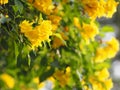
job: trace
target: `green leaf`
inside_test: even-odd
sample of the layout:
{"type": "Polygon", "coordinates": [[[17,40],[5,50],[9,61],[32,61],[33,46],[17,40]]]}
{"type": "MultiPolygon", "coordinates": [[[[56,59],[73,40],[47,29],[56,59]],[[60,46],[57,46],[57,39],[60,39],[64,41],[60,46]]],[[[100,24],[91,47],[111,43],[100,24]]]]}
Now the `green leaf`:
{"type": "Polygon", "coordinates": [[[114,32],[114,28],[112,26],[106,25],[107,26],[102,27],[101,31],[104,32],[114,32]]]}
{"type": "Polygon", "coordinates": [[[15,5],[20,13],[22,13],[23,9],[23,4],[18,0],[14,0],[15,5]]]}

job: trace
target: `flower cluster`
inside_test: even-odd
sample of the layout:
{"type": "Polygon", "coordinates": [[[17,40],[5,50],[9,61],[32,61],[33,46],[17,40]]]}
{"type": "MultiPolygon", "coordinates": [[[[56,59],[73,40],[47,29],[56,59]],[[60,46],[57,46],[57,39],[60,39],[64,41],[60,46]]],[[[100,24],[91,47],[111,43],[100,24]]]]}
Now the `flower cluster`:
{"type": "Polygon", "coordinates": [[[89,81],[91,83],[92,87],[92,89],[88,86],[87,85],[83,79],[82,84],[83,85],[85,90],[110,90],[113,86],[113,84],[111,78],[109,78],[110,76],[108,71],[107,68],[103,68],[103,69],[94,73],[94,75],[90,76],[89,81]]]}
{"type": "Polygon", "coordinates": [[[111,18],[116,11],[116,8],[118,4],[119,3],[114,0],[92,0],[94,1],[88,0],[82,0],[83,6],[85,10],[85,13],[86,11],[91,18],[92,19],[97,19],[95,18],[104,16],[110,18],[111,18]]]}
{"type": "MultiPolygon", "coordinates": [[[[103,41],[102,38],[103,30],[99,30],[100,24],[96,20],[96,18],[104,17],[111,18],[116,11],[117,5],[118,7],[118,2],[114,0],[8,0],[0,0],[0,44],[0,69],[1,67],[0,76],[0,90],[9,90],[7,89],[17,90],[74,90],[72,89],[79,90],[110,90],[113,86],[112,80],[109,73],[108,68],[109,64],[109,60],[115,56],[119,50],[119,43],[117,39],[113,37],[108,41],[103,41]],[[5,16],[8,15],[8,17],[5,16]]],[[[105,30],[109,32],[109,27],[105,30]]]]}
{"type": "Polygon", "coordinates": [[[21,29],[21,33],[25,33],[23,34],[28,38],[32,45],[33,50],[34,48],[42,45],[40,44],[44,41],[50,41],[49,36],[53,35],[52,34],[52,28],[51,21],[47,20],[44,20],[39,23],[40,24],[34,27],[32,27],[33,21],[32,23],[28,23],[30,22],[25,20],[19,25],[21,29]]]}
{"type": "Polygon", "coordinates": [[[89,43],[89,40],[95,41],[94,40],[95,37],[99,32],[97,25],[93,22],[87,23],[89,24],[85,23],[82,23],[82,25],[80,25],[79,20],[77,17],[74,17],[74,24],[80,31],[80,33],[84,40],[88,43],[89,43]]]}

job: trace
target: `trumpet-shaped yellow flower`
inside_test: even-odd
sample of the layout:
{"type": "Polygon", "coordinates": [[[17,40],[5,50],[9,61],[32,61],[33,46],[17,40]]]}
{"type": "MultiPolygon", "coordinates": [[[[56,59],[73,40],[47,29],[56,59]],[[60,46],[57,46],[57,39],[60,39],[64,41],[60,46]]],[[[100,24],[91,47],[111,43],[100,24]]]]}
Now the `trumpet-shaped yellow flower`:
{"type": "Polygon", "coordinates": [[[0,0],[0,5],[5,4],[9,3],[8,2],[8,0],[0,0]]]}
{"type": "Polygon", "coordinates": [[[100,63],[98,62],[102,62],[108,58],[113,58],[115,56],[119,49],[119,43],[116,39],[116,38],[113,37],[111,40],[106,42],[106,46],[104,47],[99,47],[96,52],[95,61],[95,62],[100,63]],[[107,52],[106,53],[106,51],[107,51],[107,52]]]}
{"type": "Polygon", "coordinates": [[[95,62],[98,63],[102,62],[107,58],[107,54],[105,49],[101,47],[97,48],[95,59],[95,62]]]}
{"type": "Polygon", "coordinates": [[[32,23],[28,23],[30,22],[25,20],[18,26],[20,26],[21,32],[21,33],[25,33],[24,34],[28,39],[31,43],[32,45],[33,50],[35,47],[41,46],[41,43],[45,41],[50,41],[49,36],[53,35],[52,34],[52,28],[51,21],[47,20],[43,20],[43,21],[39,23],[40,24],[34,27],[32,27],[32,23]]]}
{"type": "Polygon", "coordinates": [[[106,52],[107,50],[108,58],[110,58],[114,57],[119,50],[119,43],[117,39],[113,37],[112,39],[106,42],[107,46],[105,48],[106,52]]]}
{"type": "Polygon", "coordinates": [[[0,79],[9,87],[7,88],[11,88],[12,90],[13,86],[14,88],[15,82],[14,78],[9,75],[9,74],[4,73],[0,75],[0,79]]]}
{"type": "Polygon", "coordinates": [[[90,24],[83,23],[81,30],[81,32],[80,32],[82,36],[85,40],[88,44],[90,39],[91,40],[94,41],[94,38],[99,32],[98,28],[95,23],[91,22],[90,23],[90,24]]]}
{"type": "Polygon", "coordinates": [[[28,0],[28,2],[29,2],[36,8],[42,12],[48,15],[53,11],[54,7],[53,3],[52,5],[52,0],[28,0]]]}
{"type": "Polygon", "coordinates": [[[103,68],[102,70],[94,72],[96,73],[94,74],[93,75],[89,77],[89,82],[91,83],[92,87],[93,88],[91,88],[87,86],[86,87],[86,83],[83,79],[81,83],[82,84],[85,90],[111,90],[111,89],[113,86],[112,80],[109,78],[110,76],[108,71],[107,68],[103,68]]]}

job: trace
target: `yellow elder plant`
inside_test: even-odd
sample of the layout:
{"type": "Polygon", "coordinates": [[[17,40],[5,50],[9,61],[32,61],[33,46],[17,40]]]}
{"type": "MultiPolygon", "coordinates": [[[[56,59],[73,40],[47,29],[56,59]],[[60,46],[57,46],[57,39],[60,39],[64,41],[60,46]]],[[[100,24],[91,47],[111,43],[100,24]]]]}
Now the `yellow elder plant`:
{"type": "Polygon", "coordinates": [[[116,12],[119,2],[114,0],[0,0],[0,90],[75,90],[110,90],[113,86],[112,80],[108,70],[110,66],[111,58],[115,57],[115,56],[119,50],[119,44],[118,40],[114,37],[110,38],[108,41],[104,41],[101,33],[107,34],[106,33],[111,31],[111,27],[107,27],[106,30],[102,30],[99,23],[96,19],[101,17],[112,18],[113,14],[116,12]]]}

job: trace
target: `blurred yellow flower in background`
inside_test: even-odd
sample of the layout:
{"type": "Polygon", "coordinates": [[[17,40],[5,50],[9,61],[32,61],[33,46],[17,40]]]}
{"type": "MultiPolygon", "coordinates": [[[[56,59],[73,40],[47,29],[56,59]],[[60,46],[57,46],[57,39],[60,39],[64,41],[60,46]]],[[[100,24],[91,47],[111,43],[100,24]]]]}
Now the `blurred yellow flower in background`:
{"type": "MultiPolygon", "coordinates": [[[[108,72],[107,68],[103,68],[102,70],[98,71],[95,72],[95,74],[93,76],[89,77],[89,80],[92,85],[92,87],[93,89],[92,90],[110,90],[113,87],[113,83],[110,77],[109,72],[108,72]]],[[[91,89],[90,90],[91,90],[91,89]]]]}
{"type": "Polygon", "coordinates": [[[107,77],[108,78],[110,76],[109,72],[107,68],[104,68],[100,71],[95,72],[95,74],[97,77],[99,81],[105,81],[107,77]]]}
{"type": "Polygon", "coordinates": [[[112,18],[113,14],[117,11],[116,8],[117,10],[116,6],[117,7],[119,3],[114,0],[107,0],[105,7],[105,8],[106,17],[112,18]]]}
{"type": "Polygon", "coordinates": [[[79,29],[81,28],[80,21],[79,23],[79,18],[78,17],[74,17],[73,20],[74,25],[79,29]]]}
{"type": "Polygon", "coordinates": [[[111,78],[105,81],[104,80],[105,87],[106,85],[106,90],[111,90],[111,89],[113,86],[112,79],[111,78]]]}
{"type": "Polygon", "coordinates": [[[52,31],[55,32],[58,27],[58,25],[59,25],[62,18],[60,16],[54,15],[50,15],[49,14],[48,19],[51,20],[52,24],[52,31]]]}
{"type": "Polygon", "coordinates": [[[108,58],[112,58],[115,57],[116,54],[119,50],[119,42],[116,38],[112,37],[109,41],[106,42],[107,46],[105,48],[106,52],[107,50],[108,58]]]}
{"type": "Polygon", "coordinates": [[[58,70],[55,72],[53,76],[57,79],[55,80],[58,80],[61,87],[63,87],[69,83],[70,79],[70,70],[71,72],[70,67],[67,67],[66,70],[66,72],[58,70]]]}
{"type": "Polygon", "coordinates": [[[106,46],[97,48],[96,52],[95,61],[95,62],[99,63],[97,62],[102,62],[108,58],[112,58],[116,55],[119,50],[119,43],[117,39],[113,37],[114,38],[112,38],[108,41],[106,42],[106,46]],[[106,51],[107,51],[107,52],[106,53],[106,51]]]}
{"type": "Polygon", "coordinates": [[[14,88],[15,82],[14,78],[9,75],[10,74],[4,73],[0,75],[0,79],[9,87],[7,88],[11,88],[12,90],[13,86],[14,88]]]}
{"type": "Polygon", "coordinates": [[[116,8],[118,4],[119,3],[114,0],[91,0],[93,1],[89,0],[82,0],[83,6],[85,10],[92,20],[94,20],[98,17],[103,17],[104,16],[110,18],[111,18],[116,11],[116,8]]]}
{"type": "Polygon", "coordinates": [[[107,54],[104,48],[100,47],[99,48],[98,47],[96,51],[95,62],[99,63],[98,62],[100,63],[104,61],[107,57],[107,54]]]}
{"type": "Polygon", "coordinates": [[[0,5],[5,4],[9,3],[8,2],[8,0],[0,0],[0,5]]]}
{"type": "Polygon", "coordinates": [[[52,13],[53,9],[54,9],[54,5],[52,4],[52,0],[28,0],[28,2],[29,2],[36,8],[42,12],[48,15],[51,13],[52,13]]]}
{"type": "Polygon", "coordinates": [[[96,13],[98,13],[99,5],[99,1],[97,0],[91,0],[93,1],[89,0],[82,0],[83,5],[85,10],[85,12],[87,12],[89,16],[93,19],[97,19],[96,18],[98,14],[96,13]]]}

